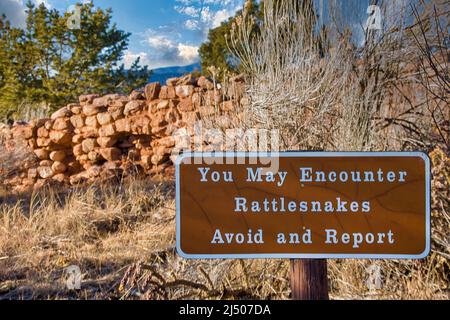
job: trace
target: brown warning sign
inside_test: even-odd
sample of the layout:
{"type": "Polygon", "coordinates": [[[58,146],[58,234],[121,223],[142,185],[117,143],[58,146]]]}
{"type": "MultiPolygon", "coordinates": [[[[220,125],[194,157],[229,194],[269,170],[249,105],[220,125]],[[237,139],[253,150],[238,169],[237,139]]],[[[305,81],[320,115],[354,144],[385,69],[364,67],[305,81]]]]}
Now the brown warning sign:
{"type": "Polygon", "coordinates": [[[193,153],[180,156],[176,164],[177,176],[177,250],[184,258],[376,258],[417,259],[427,256],[430,246],[430,161],[424,153],[294,153],[269,154],[247,153],[193,153]]]}

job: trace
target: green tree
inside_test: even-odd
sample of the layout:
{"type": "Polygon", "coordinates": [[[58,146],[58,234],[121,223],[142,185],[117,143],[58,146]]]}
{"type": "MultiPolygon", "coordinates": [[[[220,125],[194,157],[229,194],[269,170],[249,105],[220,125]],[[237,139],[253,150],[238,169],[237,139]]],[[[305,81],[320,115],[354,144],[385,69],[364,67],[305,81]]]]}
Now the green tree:
{"type": "Polygon", "coordinates": [[[22,29],[12,27],[5,16],[0,18],[0,113],[24,103],[36,105],[45,105],[52,109],[76,100],[79,95],[85,93],[100,93],[117,92],[128,93],[134,88],[140,87],[146,83],[150,75],[147,67],[141,67],[137,59],[128,70],[120,62],[127,47],[130,34],[118,29],[111,21],[113,11],[95,8],[93,3],[77,4],[80,11],[80,29],[69,28],[68,21],[72,13],[61,13],[55,9],[48,9],[42,4],[37,7],[28,1],[26,27],[22,29]]]}

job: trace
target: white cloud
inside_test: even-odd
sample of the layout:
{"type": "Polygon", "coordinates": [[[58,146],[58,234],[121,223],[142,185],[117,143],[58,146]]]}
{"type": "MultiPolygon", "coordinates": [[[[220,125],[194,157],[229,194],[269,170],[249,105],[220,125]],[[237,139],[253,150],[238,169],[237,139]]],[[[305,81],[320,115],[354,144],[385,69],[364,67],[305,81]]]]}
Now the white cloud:
{"type": "Polygon", "coordinates": [[[183,23],[186,29],[191,31],[200,30],[201,39],[198,40],[202,41],[205,40],[209,29],[218,27],[222,23],[234,15],[237,10],[241,9],[244,2],[244,0],[176,0],[177,4],[174,8],[178,13],[185,15],[188,19],[183,23]]]}
{"type": "Polygon", "coordinates": [[[199,28],[198,23],[199,22],[193,19],[189,19],[185,21],[184,25],[186,29],[193,31],[194,30],[198,30],[199,28]]]}
{"type": "Polygon", "coordinates": [[[159,49],[170,48],[174,46],[173,41],[167,38],[163,35],[155,35],[147,37],[147,41],[149,46],[155,49],[159,49]]]}
{"type": "Polygon", "coordinates": [[[123,62],[125,66],[125,68],[129,69],[134,62],[135,62],[137,58],[140,58],[140,63],[138,63],[142,66],[145,66],[150,64],[150,62],[148,58],[148,54],[145,52],[133,53],[132,51],[128,50],[127,50],[124,55],[123,62]]]}
{"type": "Polygon", "coordinates": [[[138,53],[128,52],[124,60],[128,66],[139,56],[141,57],[141,64],[149,66],[150,69],[169,66],[180,65],[180,66],[194,63],[198,61],[198,46],[184,42],[182,36],[175,31],[170,27],[166,26],[162,26],[156,29],[149,29],[142,33],[143,41],[141,42],[142,52],[138,53]]]}
{"type": "Polygon", "coordinates": [[[175,10],[179,13],[192,17],[196,17],[199,15],[200,11],[201,10],[192,6],[175,6],[175,10]]]}
{"type": "Polygon", "coordinates": [[[14,26],[18,26],[22,27],[25,26],[25,22],[26,18],[25,9],[21,0],[4,0],[0,1],[0,15],[5,14],[7,18],[11,23],[14,26]]]}
{"type": "MultiPolygon", "coordinates": [[[[11,23],[15,27],[19,27],[23,28],[26,24],[26,1],[22,0],[0,0],[0,15],[5,14],[7,18],[11,23]]],[[[32,2],[36,5],[44,4],[48,8],[52,7],[48,1],[49,0],[33,0],[32,2]]]]}
{"type": "Polygon", "coordinates": [[[223,9],[216,12],[215,13],[213,18],[211,22],[212,27],[215,28],[217,27],[223,22],[230,18],[236,12],[228,9],[223,9]]]}
{"type": "Polygon", "coordinates": [[[187,63],[192,63],[196,61],[198,57],[198,53],[199,47],[195,46],[187,45],[180,43],[179,43],[177,47],[179,52],[179,57],[184,61],[189,62],[187,63]]]}

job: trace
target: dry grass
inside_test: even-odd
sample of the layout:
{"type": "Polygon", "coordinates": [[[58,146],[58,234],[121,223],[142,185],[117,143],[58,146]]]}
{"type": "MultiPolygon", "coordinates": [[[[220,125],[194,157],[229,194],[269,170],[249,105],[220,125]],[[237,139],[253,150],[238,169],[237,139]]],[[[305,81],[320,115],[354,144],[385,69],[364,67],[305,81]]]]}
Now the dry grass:
{"type": "MultiPolygon", "coordinates": [[[[184,260],[175,253],[175,207],[173,182],[154,182],[140,178],[130,178],[122,183],[103,183],[84,188],[77,188],[60,193],[53,189],[42,190],[39,194],[18,198],[2,198],[0,205],[0,299],[199,299],[288,299],[290,295],[289,276],[289,260],[184,260]],[[66,290],[64,269],[71,265],[79,265],[83,274],[82,290],[77,291],[66,290]]],[[[443,152],[438,151],[432,155],[435,178],[433,182],[433,212],[432,253],[427,259],[420,261],[329,260],[329,280],[332,299],[449,299],[450,277],[450,249],[448,232],[450,225],[448,191],[450,185],[448,168],[449,160],[443,152]],[[382,288],[369,290],[366,284],[370,268],[374,264],[381,266],[382,288]]]]}
{"type": "Polygon", "coordinates": [[[75,294],[79,298],[101,298],[118,297],[117,289],[126,267],[157,250],[165,250],[174,240],[174,201],[170,200],[172,196],[172,188],[165,184],[146,183],[142,180],[134,180],[122,185],[118,184],[112,185],[104,184],[71,190],[64,193],[51,189],[44,190],[25,198],[14,198],[4,199],[0,207],[0,292],[4,298],[69,298],[73,294],[65,290],[64,269],[70,265],[78,265],[83,272],[83,290],[75,294]]]}

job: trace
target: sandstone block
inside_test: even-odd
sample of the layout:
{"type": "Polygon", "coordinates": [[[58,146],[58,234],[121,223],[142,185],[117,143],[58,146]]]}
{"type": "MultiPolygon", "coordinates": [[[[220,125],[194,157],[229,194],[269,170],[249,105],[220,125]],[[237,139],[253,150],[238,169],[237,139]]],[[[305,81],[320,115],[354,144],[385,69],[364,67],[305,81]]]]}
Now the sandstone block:
{"type": "Polygon", "coordinates": [[[75,115],[78,115],[82,113],[82,107],[78,105],[77,105],[70,107],[71,112],[75,115]]]}
{"type": "Polygon", "coordinates": [[[150,123],[150,119],[148,117],[144,116],[135,116],[137,117],[130,118],[131,127],[131,131],[133,134],[138,135],[145,134],[144,131],[149,132],[150,123]]]}
{"type": "Polygon", "coordinates": [[[165,133],[169,126],[168,124],[164,124],[166,125],[156,127],[152,127],[151,133],[156,137],[159,138],[161,138],[167,135],[165,133]]]}
{"type": "Polygon", "coordinates": [[[115,99],[109,103],[109,107],[114,108],[124,108],[126,104],[130,101],[128,97],[122,96],[118,97],[120,98],[115,99]]]}
{"type": "Polygon", "coordinates": [[[94,138],[98,137],[99,133],[98,128],[88,127],[82,127],[80,133],[84,138],[94,138]]]}
{"type": "Polygon", "coordinates": [[[83,113],[87,116],[93,116],[99,113],[107,111],[106,110],[106,106],[100,105],[101,106],[91,105],[87,105],[83,106],[83,113]]]}
{"type": "Polygon", "coordinates": [[[129,96],[129,99],[132,100],[144,100],[145,98],[142,92],[138,90],[133,90],[129,96]]]}
{"type": "Polygon", "coordinates": [[[40,127],[39,129],[38,127],[37,133],[37,137],[42,138],[48,138],[49,136],[49,131],[44,127],[40,127]]]}
{"type": "Polygon", "coordinates": [[[176,86],[177,82],[178,82],[178,78],[170,78],[166,80],[166,85],[169,86],[176,86]]]}
{"type": "Polygon", "coordinates": [[[161,145],[153,149],[155,155],[164,156],[170,154],[169,149],[164,146],[161,145]]]}
{"type": "Polygon", "coordinates": [[[45,129],[50,130],[52,129],[53,124],[53,120],[49,120],[45,121],[44,125],[45,129]]]}
{"type": "Polygon", "coordinates": [[[159,99],[154,99],[156,100],[149,101],[148,104],[148,113],[151,114],[155,113],[157,110],[157,105],[158,105],[160,101],[159,99]]]}
{"type": "Polygon", "coordinates": [[[168,108],[169,106],[169,100],[162,100],[158,103],[157,108],[157,110],[163,110],[168,108]]]}
{"type": "Polygon", "coordinates": [[[101,113],[97,114],[97,119],[98,123],[102,126],[105,125],[110,124],[113,120],[112,116],[108,113],[101,113]]]}
{"type": "Polygon", "coordinates": [[[64,107],[55,112],[51,115],[51,119],[54,120],[60,118],[69,117],[73,114],[72,113],[67,107],[64,107]]]}
{"type": "Polygon", "coordinates": [[[88,153],[88,159],[93,162],[97,162],[101,160],[101,155],[96,151],[92,151],[88,153]]]}
{"type": "Polygon", "coordinates": [[[194,93],[194,86],[190,85],[180,85],[182,86],[178,86],[174,89],[176,90],[176,95],[181,99],[189,97],[194,93]]]}
{"type": "Polygon", "coordinates": [[[110,106],[115,102],[113,101],[119,101],[127,98],[118,94],[109,94],[102,97],[103,101],[100,103],[101,105],[110,106]]]}
{"type": "Polygon", "coordinates": [[[85,165],[89,160],[89,158],[87,154],[83,154],[78,157],[77,158],[77,159],[82,166],[83,164],[83,168],[85,165]]]}
{"type": "Polygon", "coordinates": [[[145,105],[145,102],[136,100],[132,100],[134,101],[131,101],[125,106],[124,113],[127,116],[133,113],[135,113],[139,111],[142,111],[145,105]]]}
{"type": "Polygon", "coordinates": [[[78,144],[73,147],[73,154],[77,157],[78,157],[84,154],[83,148],[82,144],[78,144]]]}
{"type": "Polygon", "coordinates": [[[72,139],[72,143],[75,144],[81,144],[81,143],[84,139],[84,138],[81,134],[77,134],[73,136],[72,139]]]}
{"type": "MultiPolygon", "coordinates": [[[[97,144],[96,139],[91,138],[89,139],[85,139],[82,143],[82,149],[83,153],[87,154],[88,153],[94,150],[97,146],[97,144]]],[[[75,155],[75,152],[74,153],[75,155]]]]}
{"type": "Polygon", "coordinates": [[[97,140],[98,145],[103,148],[109,148],[114,146],[117,142],[117,138],[109,137],[99,137],[97,140]]]}
{"type": "Polygon", "coordinates": [[[78,114],[71,117],[70,120],[71,124],[76,128],[82,128],[84,125],[84,117],[82,115],[78,114]]]}
{"type": "Polygon", "coordinates": [[[176,92],[174,87],[163,86],[160,91],[159,98],[162,99],[175,99],[176,97],[176,92]]]}
{"type": "Polygon", "coordinates": [[[96,128],[100,127],[100,126],[97,120],[97,116],[93,115],[95,116],[88,116],[85,120],[85,125],[89,127],[96,128]]]}
{"type": "Polygon", "coordinates": [[[52,167],[46,166],[39,166],[37,169],[37,171],[39,175],[42,179],[46,179],[51,178],[54,174],[54,173],[51,168],[52,167]]]}
{"type": "Polygon", "coordinates": [[[52,130],[50,133],[49,138],[50,136],[50,140],[56,144],[63,145],[71,144],[72,138],[72,137],[68,132],[62,131],[56,131],[52,130]]]}
{"type": "Polygon", "coordinates": [[[57,130],[61,130],[59,131],[65,130],[72,129],[71,124],[69,118],[57,118],[54,122],[52,128],[52,129],[57,130]]]}
{"type": "Polygon", "coordinates": [[[84,105],[91,104],[93,103],[94,99],[98,98],[100,96],[97,94],[89,94],[85,95],[81,95],[79,98],[79,100],[80,104],[84,105]]]}
{"type": "Polygon", "coordinates": [[[113,136],[117,134],[117,132],[115,128],[114,124],[108,124],[110,125],[103,126],[100,128],[98,132],[100,137],[109,137],[113,136]]]}
{"type": "Polygon", "coordinates": [[[124,114],[123,115],[124,110],[124,106],[120,106],[122,107],[112,107],[108,108],[108,114],[110,114],[113,120],[117,120],[121,118],[123,118],[124,114]]]}
{"type": "Polygon", "coordinates": [[[210,80],[207,78],[203,76],[202,76],[198,79],[197,84],[198,86],[205,89],[210,90],[214,90],[214,83],[210,80]]]}
{"type": "Polygon", "coordinates": [[[87,170],[87,174],[89,178],[95,178],[101,175],[102,170],[101,166],[92,166],[88,169],[87,170]]]}
{"type": "Polygon", "coordinates": [[[192,74],[188,74],[184,76],[178,79],[179,80],[175,83],[178,85],[195,85],[197,82],[195,78],[194,78],[192,74]]]}
{"type": "Polygon", "coordinates": [[[148,102],[149,101],[150,101],[158,98],[161,90],[161,86],[159,82],[155,82],[147,85],[146,86],[144,90],[145,96],[148,102]]]}
{"type": "Polygon", "coordinates": [[[108,102],[110,101],[110,97],[106,96],[102,96],[94,99],[92,105],[93,103],[93,106],[101,108],[107,108],[108,106],[108,102]]]}
{"type": "Polygon", "coordinates": [[[32,139],[28,140],[28,144],[27,142],[28,146],[32,149],[34,149],[38,148],[38,146],[36,140],[37,139],[32,139]]]}
{"type": "Polygon", "coordinates": [[[64,163],[57,161],[55,161],[52,166],[52,171],[56,174],[64,173],[67,169],[67,167],[64,163]]]}
{"type": "MultiPolygon", "coordinates": [[[[56,161],[61,162],[65,160],[66,158],[66,153],[64,151],[60,151],[54,151],[50,153],[50,158],[52,161],[56,161]]],[[[55,169],[54,171],[56,172],[55,169]]]]}
{"type": "Polygon", "coordinates": [[[122,133],[126,132],[130,132],[131,130],[131,124],[129,120],[130,119],[120,119],[115,121],[115,125],[117,132],[122,133]]]}
{"type": "Polygon", "coordinates": [[[168,87],[166,86],[162,86],[160,90],[159,99],[168,99],[168,87]]]}
{"type": "Polygon", "coordinates": [[[103,158],[108,161],[117,161],[121,159],[122,153],[120,149],[116,148],[102,148],[104,149],[100,149],[100,153],[103,158]]]}
{"type": "Polygon", "coordinates": [[[37,147],[46,147],[50,145],[51,141],[49,138],[38,138],[37,137],[36,142],[37,147]]]}
{"type": "Polygon", "coordinates": [[[66,179],[66,177],[64,173],[59,173],[61,174],[56,174],[56,175],[52,177],[52,181],[53,180],[59,183],[64,183],[66,179]]]}

